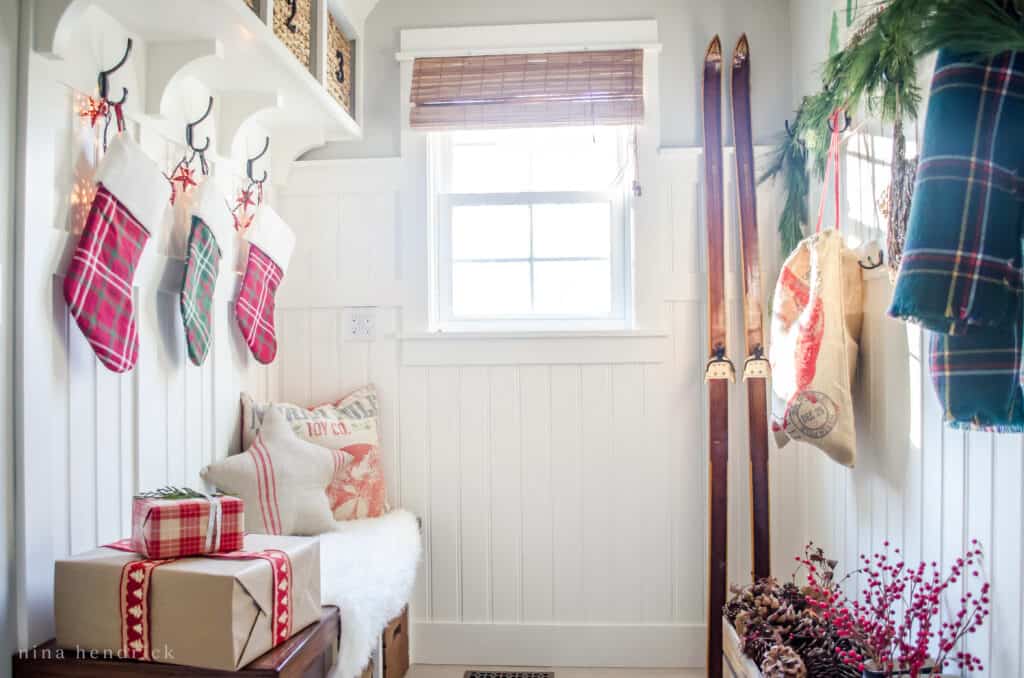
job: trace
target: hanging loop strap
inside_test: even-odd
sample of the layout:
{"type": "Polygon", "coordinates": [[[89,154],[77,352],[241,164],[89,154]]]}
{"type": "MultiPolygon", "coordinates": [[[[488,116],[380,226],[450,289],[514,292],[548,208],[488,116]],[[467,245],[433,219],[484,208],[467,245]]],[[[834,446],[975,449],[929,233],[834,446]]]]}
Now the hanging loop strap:
{"type": "Polygon", "coordinates": [[[824,220],[824,213],[828,192],[828,187],[830,172],[833,179],[833,198],[835,214],[834,228],[839,231],[841,220],[841,207],[840,203],[841,189],[841,137],[842,129],[839,123],[845,118],[842,109],[838,109],[831,114],[829,127],[831,134],[825,171],[825,179],[819,206],[817,223],[815,232],[820,234],[824,220]]]}

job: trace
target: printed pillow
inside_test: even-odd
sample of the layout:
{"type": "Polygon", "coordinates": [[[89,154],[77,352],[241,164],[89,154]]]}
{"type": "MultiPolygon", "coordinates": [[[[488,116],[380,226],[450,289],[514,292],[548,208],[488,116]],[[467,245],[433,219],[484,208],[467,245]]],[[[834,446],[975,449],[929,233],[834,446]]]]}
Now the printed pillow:
{"type": "Polygon", "coordinates": [[[378,404],[376,390],[371,384],[357,390],[338,401],[307,409],[290,403],[257,403],[247,394],[242,394],[243,444],[255,438],[268,411],[275,410],[284,415],[296,435],[303,439],[331,450],[334,454],[334,475],[327,490],[327,495],[336,521],[379,516],[387,511],[386,487],[381,468],[377,422],[378,404]]]}
{"type": "Polygon", "coordinates": [[[243,500],[245,525],[249,532],[279,535],[316,535],[332,529],[335,524],[325,491],[335,474],[336,454],[295,435],[282,413],[272,410],[267,413],[260,431],[246,451],[206,467],[201,472],[202,478],[224,492],[238,496],[243,500]]]}

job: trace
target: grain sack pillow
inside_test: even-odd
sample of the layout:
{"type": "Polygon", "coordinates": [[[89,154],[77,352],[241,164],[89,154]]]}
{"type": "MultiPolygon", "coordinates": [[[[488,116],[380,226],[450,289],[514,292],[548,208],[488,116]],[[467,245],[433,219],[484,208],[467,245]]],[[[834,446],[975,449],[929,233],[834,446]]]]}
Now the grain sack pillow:
{"type": "Polygon", "coordinates": [[[379,516],[387,511],[386,487],[381,466],[377,417],[378,401],[375,388],[369,384],[335,402],[308,408],[289,403],[257,403],[248,394],[242,394],[243,444],[247,445],[260,433],[263,420],[269,411],[276,411],[284,416],[297,436],[333,451],[335,471],[327,492],[335,520],[346,520],[379,516]]]}
{"type": "Polygon", "coordinates": [[[335,525],[325,490],[331,482],[335,471],[335,453],[301,439],[292,430],[283,414],[275,410],[269,410],[262,427],[246,451],[206,467],[201,472],[202,478],[222,491],[240,497],[244,503],[245,525],[250,532],[279,535],[316,535],[332,529],[335,525]]]}

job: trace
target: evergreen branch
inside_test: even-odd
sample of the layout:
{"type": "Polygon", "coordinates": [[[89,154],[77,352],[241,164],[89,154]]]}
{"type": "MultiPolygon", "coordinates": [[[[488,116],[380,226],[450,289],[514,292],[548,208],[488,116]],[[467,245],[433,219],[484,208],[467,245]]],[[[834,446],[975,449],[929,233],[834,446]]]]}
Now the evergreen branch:
{"type": "Polygon", "coordinates": [[[828,121],[836,109],[855,111],[863,108],[884,124],[896,125],[917,118],[922,98],[916,67],[917,59],[935,49],[944,48],[981,58],[990,58],[1008,51],[1024,51],[1024,0],[926,0],[883,0],[872,5],[847,45],[828,59],[822,68],[822,90],[803,99],[791,129],[793,136],[783,139],[775,149],[760,182],[781,178],[785,186],[786,200],[779,226],[784,253],[788,253],[807,222],[808,164],[812,165],[818,178],[824,176],[830,140],[828,121]]]}
{"type": "Polygon", "coordinates": [[[995,0],[937,0],[934,4],[934,11],[925,18],[919,41],[918,54],[924,54],[944,47],[983,59],[991,58],[1008,51],[1024,51],[1024,28],[1020,16],[1024,11],[1024,0],[1015,0],[1014,9],[1007,9],[1004,4],[995,0]]]}
{"type": "Polygon", "coordinates": [[[133,498],[140,499],[152,499],[171,500],[194,499],[204,499],[208,497],[224,496],[223,493],[211,493],[207,495],[202,494],[197,491],[190,488],[180,488],[172,486],[166,486],[158,489],[139,493],[133,498]]]}

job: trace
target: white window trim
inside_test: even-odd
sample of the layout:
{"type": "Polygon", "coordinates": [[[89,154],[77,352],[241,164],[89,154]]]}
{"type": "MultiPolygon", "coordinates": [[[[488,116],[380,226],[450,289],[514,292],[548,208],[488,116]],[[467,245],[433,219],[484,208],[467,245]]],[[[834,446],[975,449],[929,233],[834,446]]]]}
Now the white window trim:
{"type": "Polygon", "coordinates": [[[421,341],[427,335],[443,341],[429,342],[431,346],[452,342],[487,342],[489,338],[513,337],[517,343],[548,342],[552,337],[573,338],[580,351],[585,340],[633,343],[664,334],[663,303],[665,296],[659,276],[661,254],[657,235],[660,205],[655,188],[660,140],[659,55],[661,51],[656,20],[607,21],[417,29],[401,30],[400,48],[395,56],[401,68],[401,87],[398,93],[401,122],[401,153],[404,177],[400,192],[399,270],[405,284],[400,337],[421,341]],[[482,333],[469,330],[440,332],[433,321],[438,316],[430,286],[437,280],[437,263],[429,253],[436,250],[435,230],[425,223],[437,210],[432,172],[426,171],[432,154],[428,153],[428,134],[408,127],[413,60],[422,57],[580,50],[643,49],[645,53],[645,124],[639,128],[640,172],[644,190],[643,199],[634,201],[632,218],[633,234],[643,234],[643,240],[629,242],[633,262],[630,295],[632,324],[623,329],[622,324],[588,327],[576,323],[571,327],[516,327],[482,333]]]}
{"type": "MultiPolygon", "coordinates": [[[[439,176],[448,174],[440,163],[451,158],[442,134],[434,133],[428,143],[431,159],[428,165],[432,174],[431,181],[433,207],[430,211],[431,245],[429,255],[432,260],[432,311],[429,329],[436,332],[463,332],[476,333],[530,331],[539,332],[629,330],[634,328],[632,270],[632,196],[626,185],[603,191],[555,191],[504,193],[441,193],[433,181],[439,176]],[[451,216],[452,208],[460,206],[555,204],[573,202],[607,202],[612,212],[610,220],[611,307],[608,314],[596,315],[557,314],[548,316],[537,314],[503,317],[457,317],[453,315],[451,216]]],[[[624,140],[619,152],[621,162],[627,162],[631,152],[624,140]]]]}

